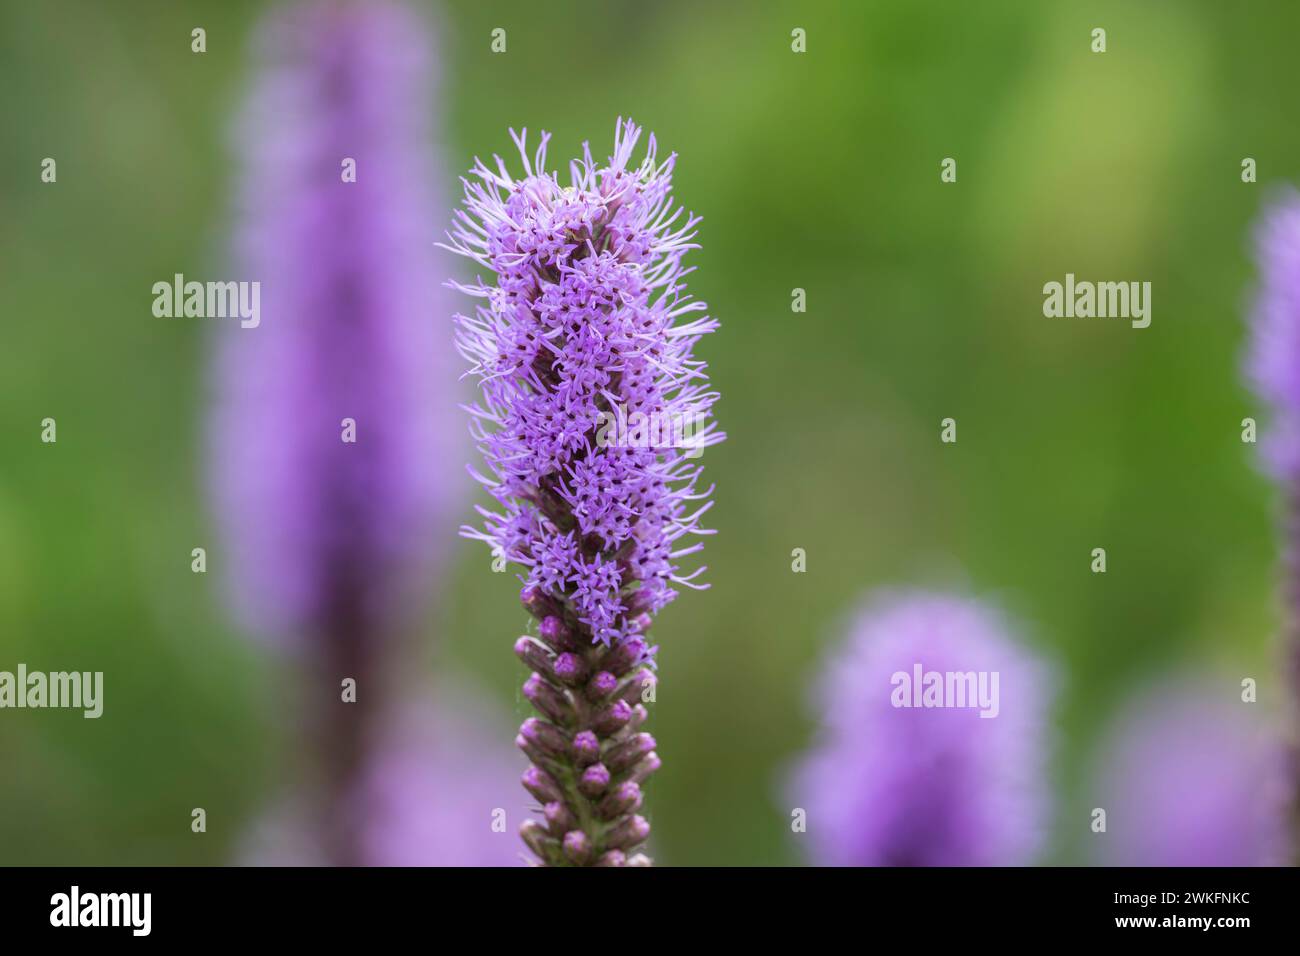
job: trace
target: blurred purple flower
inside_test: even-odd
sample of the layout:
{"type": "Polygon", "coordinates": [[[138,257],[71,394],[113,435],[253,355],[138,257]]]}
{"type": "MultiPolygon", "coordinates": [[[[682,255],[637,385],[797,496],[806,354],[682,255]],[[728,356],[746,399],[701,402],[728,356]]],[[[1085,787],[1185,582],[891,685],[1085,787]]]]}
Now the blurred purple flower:
{"type": "Polygon", "coordinates": [[[1252,335],[1246,362],[1247,377],[1261,399],[1269,406],[1273,420],[1260,441],[1264,464],[1276,478],[1288,481],[1300,480],[1300,195],[1289,189],[1268,209],[1256,232],[1256,253],[1261,275],[1252,316],[1252,335]]]}
{"type": "Polygon", "coordinates": [[[254,328],[224,328],[215,373],[209,472],[225,552],[217,561],[229,575],[235,608],[252,634],[296,653],[308,677],[305,735],[322,767],[319,841],[331,862],[354,863],[363,851],[360,822],[347,815],[346,797],[354,788],[391,682],[406,661],[397,640],[414,614],[451,530],[442,527],[458,485],[449,478],[462,427],[456,400],[449,299],[435,277],[435,182],[429,123],[432,112],[429,32],[421,18],[398,2],[299,3],[275,8],[259,26],[254,83],[234,139],[242,173],[233,254],[237,279],[261,282],[261,322],[254,328]],[[344,679],[355,681],[355,703],[339,701],[344,679]]]}
{"type": "Polygon", "coordinates": [[[1031,863],[1042,844],[1050,806],[1046,746],[1053,679],[1045,665],[1012,639],[1010,628],[1001,613],[976,600],[929,592],[872,595],[853,618],[847,643],[830,654],[813,703],[822,716],[821,739],[790,776],[785,791],[791,806],[805,809],[810,858],[815,864],[838,866],[917,866],[1016,865],[1031,863]],[[911,683],[919,665],[921,674],[983,673],[996,716],[983,717],[979,706],[914,707],[894,706],[913,699],[911,683]]]}
{"type": "MultiPolygon", "coordinates": [[[[528,812],[517,785],[522,759],[506,744],[500,723],[464,692],[449,696],[436,692],[421,698],[385,727],[370,749],[366,765],[350,798],[349,814],[359,821],[359,850],[356,863],[373,866],[519,866],[525,860],[513,830],[528,812]]],[[[274,866],[319,865],[329,862],[311,833],[312,810],[304,797],[285,803],[255,825],[245,842],[240,861],[247,865],[274,866]]]]}
{"type": "Polygon", "coordinates": [[[1093,836],[1101,863],[1124,866],[1245,866],[1285,864],[1287,855],[1285,751],[1256,704],[1241,703],[1232,686],[1184,683],[1161,687],[1135,698],[1112,729],[1097,770],[1096,806],[1106,811],[1107,832],[1093,836]]]}
{"type": "MultiPolygon", "coordinates": [[[[1256,249],[1260,278],[1251,320],[1251,337],[1246,365],[1248,379],[1272,416],[1260,439],[1262,463],[1280,485],[1287,506],[1281,529],[1284,556],[1285,596],[1289,611],[1283,655],[1290,688],[1290,711],[1292,721],[1300,714],[1300,193],[1289,189],[1273,202],[1256,230],[1256,249]]],[[[1293,777],[1291,787],[1292,820],[1300,820],[1300,786],[1293,777]]],[[[1292,740],[1288,759],[1293,774],[1300,772],[1300,747],[1292,740]]]]}
{"type": "Polygon", "coordinates": [[[233,578],[234,603],[251,632],[298,648],[322,640],[322,630],[346,625],[354,642],[372,641],[397,625],[439,548],[438,526],[453,493],[446,466],[461,428],[455,395],[451,337],[440,317],[451,312],[434,270],[434,164],[430,153],[429,38],[425,23],[399,3],[297,3],[271,12],[257,36],[257,75],[233,144],[242,168],[234,263],[239,279],[262,282],[261,326],[223,329],[215,380],[210,477],[227,552],[220,562],[233,578]],[[344,418],[356,421],[356,443],[342,441],[344,418]],[[355,160],[356,182],[344,182],[344,160],[355,160]]]}
{"type": "Polygon", "coordinates": [[[690,537],[710,533],[699,526],[711,491],[696,489],[701,470],[694,453],[724,438],[709,417],[713,401],[703,361],[692,356],[695,343],[718,325],[685,290],[683,256],[694,248],[696,218],[673,206],[670,186],[676,154],[659,161],[653,134],[639,165],[631,161],[642,129],[620,119],[608,164],[597,166],[586,143],[565,187],[546,167],[547,133],[530,156],[525,133],[514,136],[525,175],[515,180],[498,157],[493,168],[476,161],[447,247],[495,273],[495,283],[456,287],[484,302],[472,316],[458,316],[458,346],[480,380],[483,400],[471,408],[471,426],[490,475],[476,475],[504,509],[499,513],[482,509],[484,528],[463,528],[463,535],[488,542],[496,556],[527,568],[523,604],[540,620],[539,639],[521,638],[515,651],[534,672],[523,691],[546,720],[529,718],[516,741],[533,762],[524,784],[544,806],[545,823],[529,820],[520,834],[543,863],[583,865],[647,862],[632,851],[647,838],[649,826],[639,814],[642,780],[658,766],[653,737],[637,731],[648,714],[642,703],[655,651],[642,639],[654,615],[705,568],[683,575],[678,560],[702,550],[690,537]]]}

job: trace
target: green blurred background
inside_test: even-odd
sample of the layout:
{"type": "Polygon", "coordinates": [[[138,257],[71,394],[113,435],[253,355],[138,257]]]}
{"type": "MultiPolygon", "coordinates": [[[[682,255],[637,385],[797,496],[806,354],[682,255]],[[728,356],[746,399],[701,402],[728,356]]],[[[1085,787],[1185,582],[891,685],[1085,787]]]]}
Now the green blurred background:
{"type": "MultiPolygon", "coordinates": [[[[1122,696],[1150,676],[1187,663],[1260,679],[1262,702],[1277,701],[1274,495],[1239,436],[1242,417],[1263,415],[1239,381],[1251,224],[1274,185],[1297,178],[1300,128],[1279,100],[1300,78],[1293,50],[1300,9],[1295,3],[785,2],[529,2],[450,3],[441,16],[445,196],[474,154],[508,153],[507,126],[552,129],[555,166],[589,140],[603,156],[617,115],[632,115],[680,155],[676,193],[705,219],[693,287],[724,325],[700,347],[712,367],[728,442],[703,457],[718,498],[706,554],[712,591],[686,594],[659,617],[661,683],[651,722],[665,765],[648,789],[656,857],[668,864],[785,864],[802,860],[774,784],[812,732],[806,685],[845,611],[868,588],[907,584],[962,587],[1002,602],[1063,671],[1055,770],[1061,802],[1049,863],[1086,860],[1087,758],[1122,696]],[[1153,282],[1153,324],[1043,318],[1041,286],[1065,276],[1153,282]],[[1091,548],[1108,549],[1108,574],[1089,573],[1091,548]],[[959,443],[940,444],[939,421],[957,419],[959,443]],[[958,183],[940,183],[942,158],[958,159],[958,183]],[[1241,183],[1240,161],[1257,159],[1260,183],[1241,183]],[[508,30],[508,53],[489,52],[492,28],[508,30]],[[1108,53],[1090,53],[1090,30],[1107,29],[1108,53]],[[792,28],[807,30],[807,54],[790,52],[792,28]],[[807,549],[807,574],[790,572],[794,547],[807,549]],[[807,289],[807,313],[791,313],[793,288],[807,289]]],[[[154,320],[150,285],[177,272],[205,276],[220,259],[234,164],[225,135],[248,78],[247,40],[262,3],[0,1],[0,579],[0,668],[105,670],[107,714],[96,722],[70,712],[0,712],[0,863],[222,863],[288,768],[293,675],[245,642],[223,612],[219,574],[191,574],[189,549],[213,539],[198,463],[210,336],[204,322],[154,320]],[[190,833],[189,809],[208,809],[207,836],[190,833]],[[57,185],[38,181],[44,156],[58,159],[57,185]],[[44,417],[58,419],[58,444],[39,442],[44,417]],[[192,27],[206,27],[208,53],[190,53],[192,27]]],[[[507,713],[526,714],[510,644],[523,624],[512,576],[493,574],[480,544],[448,541],[457,558],[422,642],[426,663],[470,672],[507,713]]]]}

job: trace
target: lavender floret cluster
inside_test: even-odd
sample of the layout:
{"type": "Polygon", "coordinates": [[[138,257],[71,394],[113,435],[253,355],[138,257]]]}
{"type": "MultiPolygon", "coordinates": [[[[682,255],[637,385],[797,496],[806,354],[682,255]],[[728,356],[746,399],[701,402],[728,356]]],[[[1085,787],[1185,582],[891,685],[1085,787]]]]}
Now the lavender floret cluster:
{"type": "Polygon", "coordinates": [[[447,247],[495,273],[495,284],[451,285],[483,301],[471,316],[457,315],[457,344],[482,386],[482,399],[467,410],[488,473],[473,473],[502,507],[500,511],[479,508],[484,523],[461,534],[488,542],[495,557],[524,566],[523,604],[540,622],[538,638],[520,638],[515,651],[534,671],[523,690],[544,718],[525,721],[517,741],[534,762],[523,783],[543,805],[544,820],[525,823],[523,838],[543,862],[553,865],[640,862],[644,857],[627,854],[648,836],[648,823],[634,812],[641,804],[640,782],[659,765],[651,736],[639,732],[653,680],[654,650],[645,639],[652,617],[678,594],[674,585],[698,588],[703,566],[686,574],[677,562],[699,551],[710,489],[700,491],[698,451],[723,439],[710,415],[716,394],[692,348],[718,325],[685,290],[683,256],[692,248],[698,218],[673,205],[670,193],[675,154],[659,161],[653,135],[639,166],[631,163],[641,128],[619,120],[612,157],[598,167],[585,143],[565,186],[546,167],[547,133],[530,157],[525,132],[514,136],[525,174],[516,180],[497,156],[494,168],[476,160],[447,247]]]}

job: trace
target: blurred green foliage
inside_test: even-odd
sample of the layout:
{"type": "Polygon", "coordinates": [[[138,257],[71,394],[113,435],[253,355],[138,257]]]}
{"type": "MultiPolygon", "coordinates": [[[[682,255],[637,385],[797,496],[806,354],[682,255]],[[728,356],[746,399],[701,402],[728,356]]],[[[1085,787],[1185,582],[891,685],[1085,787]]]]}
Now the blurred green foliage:
{"type": "MultiPolygon", "coordinates": [[[[1263,702],[1277,704],[1274,495],[1239,438],[1242,417],[1264,415],[1238,381],[1252,222],[1273,186],[1300,176],[1300,129],[1280,101],[1297,80],[1295,3],[775,2],[564,3],[453,3],[441,15],[445,196],[474,154],[508,153],[507,126],[551,129],[556,166],[588,139],[601,155],[619,115],[632,115],[679,155],[677,196],[705,218],[692,286],[724,324],[699,350],[710,361],[729,441],[703,458],[718,498],[706,554],[712,591],[685,594],[658,619],[662,681],[651,721],[665,764],[648,791],[656,855],[669,864],[778,864],[801,860],[775,787],[785,764],[810,738],[807,685],[845,610],[868,588],[899,585],[958,586],[1001,601],[1062,671],[1056,770],[1062,813],[1049,861],[1085,861],[1088,756],[1120,697],[1146,677],[1187,662],[1260,678],[1263,702]],[[1043,318],[1041,286],[1064,275],[1153,282],[1154,324],[1043,318]],[[1109,573],[1089,574],[1089,551],[1107,547],[1109,573]],[[957,419],[959,443],[940,445],[939,421],[957,419]],[[1258,159],[1260,184],[1239,181],[1244,156],[1258,159]],[[958,159],[958,183],[940,184],[940,160],[958,159]],[[1108,52],[1088,51],[1093,26],[1108,30],[1108,52]],[[489,52],[492,28],[507,28],[508,53],[489,52]],[[807,30],[808,53],[791,53],[791,28],[807,30]],[[790,573],[794,547],[807,549],[808,573],[790,573]],[[807,313],[790,312],[793,288],[807,289],[807,313]]],[[[210,339],[203,323],[152,318],[150,285],[177,272],[203,276],[220,260],[234,165],[227,125],[247,83],[247,41],[261,4],[0,0],[0,475],[0,665],[106,670],[107,715],[93,722],[73,712],[0,712],[0,863],[209,863],[226,861],[243,826],[292,765],[292,675],[245,643],[222,612],[219,574],[191,575],[189,549],[213,538],[198,463],[210,339]],[[208,809],[208,835],[189,833],[192,806],[208,809]],[[58,158],[58,185],[38,181],[44,156],[58,158]],[[58,444],[39,443],[43,417],[58,418],[58,444]],[[208,53],[190,53],[189,30],[206,27],[208,53]]],[[[428,666],[464,669],[522,717],[512,642],[523,624],[512,576],[492,574],[482,546],[448,540],[457,559],[423,635],[428,666]]]]}

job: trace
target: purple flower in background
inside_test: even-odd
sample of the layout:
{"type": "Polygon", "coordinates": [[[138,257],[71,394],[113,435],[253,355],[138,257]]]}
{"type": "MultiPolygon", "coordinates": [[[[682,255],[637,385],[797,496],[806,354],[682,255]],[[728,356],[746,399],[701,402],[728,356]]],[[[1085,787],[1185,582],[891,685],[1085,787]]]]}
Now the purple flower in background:
{"type": "Polygon", "coordinates": [[[443,295],[434,277],[430,154],[427,35],[422,23],[400,5],[380,3],[295,5],[275,11],[258,36],[259,72],[234,143],[243,167],[234,261],[239,277],[262,282],[262,322],[256,329],[223,329],[214,408],[212,485],[225,538],[237,605],[254,633],[300,647],[321,641],[321,630],[342,616],[351,619],[358,640],[390,626],[437,550],[433,530],[453,493],[440,463],[456,449],[449,424],[457,399],[444,383],[455,374],[445,356],[451,345],[437,319],[443,295]],[[355,160],[356,182],[345,181],[344,160],[355,160]],[[355,442],[344,441],[345,419],[355,421],[355,442]]]}
{"type": "MultiPolygon", "coordinates": [[[[496,731],[500,724],[465,693],[449,695],[440,691],[411,705],[383,730],[368,753],[365,768],[349,798],[353,816],[360,821],[358,862],[373,866],[519,866],[525,859],[516,839],[505,825],[528,815],[518,787],[519,756],[496,731]]],[[[312,816],[301,796],[259,822],[247,838],[241,862],[251,865],[319,865],[326,862],[303,822],[312,816]]]]}
{"type": "MultiPolygon", "coordinates": [[[[1251,337],[1246,365],[1248,379],[1271,413],[1271,421],[1261,440],[1261,456],[1266,469],[1281,485],[1287,508],[1283,531],[1285,560],[1285,593],[1290,614],[1286,624],[1287,643],[1284,652],[1291,691],[1290,712],[1292,721],[1300,720],[1300,195],[1292,189],[1281,196],[1267,212],[1255,235],[1260,280],[1251,320],[1251,337]]],[[[1291,801],[1295,818],[1300,820],[1300,784],[1293,780],[1291,801]]],[[[1300,768],[1300,753],[1292,742],[1290,760],[1292,768],[1300,768]]]]}
{"type": "Polygon", "coordinates": [[[1252,334],[1246,365],[1248,379],[1272,413],[1271,428],[1263,435],[1262,450],[1265,464],[1276,478],[1290,482],[1300,479],[1300,194],[1290,190],[1267,212],[1256,233],[1256,251],[1261,277],[1252,316],[1252,334]]]}
{"type": "Polygon", "coordinates": [[[724,438],[709,418],[715,395],[693,347],[718,325],[685,290],[682,257],[691,249],[698,219],[672,206],[670,187],[675,154],[660,162],[653,135],[639,166],[630,162],[642,130],[620,119],[608,163],[597,166],[586,143],[564,186],[546,167],[547,133],[530,157],[525,133],[515,136],[525,175],[515,180],[497,156],[494,168],[476,161],[448,247],[496,274],[496,283],[455,287],[483,301],[472,316],[457,316],[457,343],[482,385],[482,400],[468,410],[489,474],[477,476],[503,508],[499,513],[480,508],[485,525],[461,533],[487,542],[497,557],[525,567],[524,605],[541,621],[540,641],[523,637],[515,650],[534,671],[524,692],[547,720],[529,719],[520,730],[519,744],[536,763],[524,783],[543,805],[547,822],[526,824],[523,838],[545,863],[620,863],[648,835],[648,824],[633,812],[641,802],[639,783],[658,763],[650,736],[636,731],[646,716],[641,697],[652,680],[653,651],[643,638],[653,616],[705,568],[683,575],[678,560],[696,552],[709,490],[697,491],[700,451],[724,438]]]}
{"type": "Polygon", "coordinates": [[[1093,835],[1101,863],[1128,866],[1240,866],[1285,864],[1287,843],[1285,751],[1255,704],[1242,703],[1229,682],[1216,687],[1206,684],[1168,685],[1135,699],[1113,729],[1097,772],[1096,806],[1106,811],[1107,832],[1093,835]]]}
{"type": "Polygon", "coordinates": [[[1014,640],[1002,614],[974,599],[927,593],[904,593],[872,596],[853,617],[847,642],[831,654],[813,700],[823,719],[819,741],[793,772],[785,790],[791,805],[805,810],[809,856],[818,865],[855,866],[1023,865],[1032,862],[1042,843],[1050,805],[1046,750],[1052,680],[1046,666],[1014,640]]]}
{"type": "MultiPolygon", "coordinates": [[[[451,338],[437,318],[446,297],[434,278],[433,171],[429,134],[429,37],[423,21],[399,3],[298,3],[275,9],[259,27],[254,84],[233,141],[241,169],[233,258],[236,279],[261,283],[261,323],[253,328],[224,328],[215,374],[209,473],[225,550],[218,562],[231,578],[235,608],[251,632],[296,654],[316,678],[307,697],[320,708],[308,729],[326,766],[326,791],[342,792],[358,770],[365,738],[386,674],[404,661],[390,652],[438,555],[441,523],[456,492],[444,469],[459,443],[451,338]],[[356,705],[340,703],[341,680],[356,681],[356,705]]],[[[328,824],[340,862],[356,856],[355,822],[336,818],[328,824]]]]}

